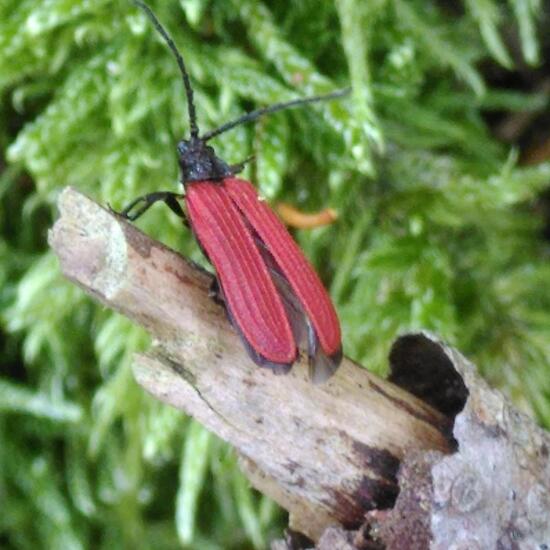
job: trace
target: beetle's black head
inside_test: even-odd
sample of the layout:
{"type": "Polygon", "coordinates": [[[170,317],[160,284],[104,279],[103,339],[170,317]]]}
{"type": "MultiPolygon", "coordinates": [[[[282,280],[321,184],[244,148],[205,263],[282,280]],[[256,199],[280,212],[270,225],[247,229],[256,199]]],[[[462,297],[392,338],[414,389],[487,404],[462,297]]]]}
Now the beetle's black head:
{"type": "Polygon", "coordinates": [[[182,183],[184,184],[195,181],[212,180],[220,180],[226,177],[233,175],[233,172],[227,164],[215,154],[213,147],[207,145],[205,141],[198,137],[192,137],[187,140],[181,140],[178,144],[177,148],[178,152],[178,158],[182,173],[182,183]]]}

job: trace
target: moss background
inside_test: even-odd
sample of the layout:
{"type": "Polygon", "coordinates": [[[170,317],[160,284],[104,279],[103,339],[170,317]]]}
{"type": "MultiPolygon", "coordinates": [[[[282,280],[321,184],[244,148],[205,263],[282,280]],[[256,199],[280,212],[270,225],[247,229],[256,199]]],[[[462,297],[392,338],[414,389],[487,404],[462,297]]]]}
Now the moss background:
{"type": "MultiPolygon", "coordinates": [[[[336,225],[296,235],[318,268],[340,311],[347,355],[382,373],[391,341],[400,331],[430,328],[476,361],[488,380],[550,428],[550,278],[548,217],[550,190],[549,116],[548,5],[539,0],[466,0],[459,2],[428,0],[227,0],[151,0],[151,5],[176,39],[192,74],[201,128],[207,130],[253,107],[352,85],[351,98],[279,114],[226,134],[215,142],[219,155],[234,164],[254,152],[258,159],[246,172],[270,201],[286,200],[307,211],[331,206],[341,213],[336,225]]],[[[186,106],[175,61],[141,12],[124,0],[0,0],[0,547],[64,549],[91,548],[261,548],[283,528],[285,516],[268,500],[251,491],[226,446],[180,413],[154,402],[137,387],[130,374],[131,353],[148,345],[146,334],[93,303],[60,276],[56,260],[46,247],[46,233],[55,218],[55,196],[69,184],[119,209],[138,194],[159,189],[179,189],[174,143],[187,132],[186,106]]],[[[156,207],[138,223],[148,233],[200,261],[201,256],[190,235],[168,210],[156,207]]]]}

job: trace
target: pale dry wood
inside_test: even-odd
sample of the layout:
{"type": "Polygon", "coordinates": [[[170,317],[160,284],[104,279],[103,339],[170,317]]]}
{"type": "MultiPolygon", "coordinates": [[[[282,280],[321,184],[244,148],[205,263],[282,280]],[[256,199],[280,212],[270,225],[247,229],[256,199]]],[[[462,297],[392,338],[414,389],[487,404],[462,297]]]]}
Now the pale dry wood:
{"type": "Polygon", "coordinates": [[[227,321],[224,310],[207,296],[212,276],[73,189],[67,188],[59,197],[60,218],[50,233],[49,240],[60,261],[63,274],[100,301],[145,327],[154,339],[154,352],[136,357],[134,373],[137,380],[146,390],[163,401],[187,412],[236,448],[253,483],[289,510],[295,526],[316,540],[330,523],[338,522],[346,526],[358,526],[366,509],[392,506],[397,490],[395,474],[400,460],[411,450],[450,451],[446,435],[449,425],[448,419],[417,398],[346,359],[334,377],[323,385],[315,386],[308,381],[303,360],[287,376],[275,376],[271,371],[257,367],[246,355],[238,337],[227,321]]]}

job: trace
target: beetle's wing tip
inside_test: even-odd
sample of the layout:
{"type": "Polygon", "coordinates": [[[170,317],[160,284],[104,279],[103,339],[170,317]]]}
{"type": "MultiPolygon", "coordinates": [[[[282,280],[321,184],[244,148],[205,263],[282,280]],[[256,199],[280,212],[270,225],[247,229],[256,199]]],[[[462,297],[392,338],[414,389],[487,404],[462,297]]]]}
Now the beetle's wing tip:
{"type": "Polygon", "coordinates": [[[334,374],[338,368],[342,360],[343,354],[341,346],[338,351],[330,355],[326,355],[323,351],[318,348],[314,355],[309,355],[309,377],[313,384],[321,384],[329,380],[334,374]]]}
{"type": "Polygon", "coordinates": [[[293,365],[292,363],[288,364],[283,364],[270,362],[265,359],[263,363],[258,363],[261,367],[265,368],[269,368],[273,374],[277,375],[277,376],[281,375],[285,375],[289,373],[293,365]]]}
{"type": "Polygon", "coordinates": [[[250,359],[257,365],[263,368],[268,368],[276,375],[283,375],[289,372],[298,357],[298,349],[295,350],[294,359],[288,363],[276,363],[269,360],[255,350],[244,334],[234,317],[230,308],[225,299],[225,296],[221,285],[216,278],[209,292],[214,293],[215,299],[217,298],[224,307],[228,319],[230,323],[239,336],[242,343],[250,359]]]}
{"type": "MultiPolygon", "coordinates": [[[[266,368],[270,370],[276,375],[285,375],[290,371],[294,363],[294,361],[287,363],[276,363],[267,359],[256,351],[245,338],[240,331],[241,339],[248,354],[252,361],[257,365],[263,368],[266,368]]],[[[296,349],[296,358],[298,354],[296,349]]]]}
{"type": "MultiPolygon", "coordinates": [[[[295,359],[287,363],[277,363],[269,360],[255,350],[247,339],[238,325],[232,320],[232,316],[229,316],[233,326],[239,335],[247,353],[251,360],[257,365],[263,368],[268,368],[276,375],[280,375],[287,374],[291,368],[298,355],[298,350],[295,351],[295,359]]],[[[229,307],[225,309],[229,312],[229,307]]]]}
{"type": "Polygon", "coordinates": [[[331,354],[325,353],[321,346],[315,329],[308,319],[307,325],[308,353],[308,365],[309,377],[312,383],[316,385],[326,382],[337,370],[343,357],[342,346],[340,345],[336,351],[331,354]]]}

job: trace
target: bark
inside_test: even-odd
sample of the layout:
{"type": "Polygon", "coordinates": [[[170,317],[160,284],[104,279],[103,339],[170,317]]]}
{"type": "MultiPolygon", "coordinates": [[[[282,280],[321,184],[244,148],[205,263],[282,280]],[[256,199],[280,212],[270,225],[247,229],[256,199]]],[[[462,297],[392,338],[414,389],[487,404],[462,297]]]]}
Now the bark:
{"type": "MultiPolygon", "coordinates": [[[[50,244],[58,256],[63,273],[92,296],[145,328],[154,339],[150,353],[135,356],[134,378],[152,395],[190,414],[238,450],[242,466],[253,484],[289,511],[292,527],[327,548],[332,536],[358,548],[423,548],[432,543],[441,548],[438,536],[448,541],[465,527],[459,520],[486,505],[489,511],[492,496],[507,499],[512,537],[528,534],[525,522],[545,534],[544,514],[548,511],[548,468],[543,476],[540,462],[528,483],[518,463],[523,439],[514,443],[514,451],[503,456],[498,446],[512,429],[524,428],[527,420],[517,415],[513,426],[498,417],[506,404],[490,396],[487,409],[484,396],[493,394],[485,386],[471,414],[497,414],[497,419],[471,433],[463,427],[462,415],[467,414],[474,392],[467,384],[480,385],[468,368],[462,371],[455,364],[459,355],[425,334],[406,336],[395,344],[391,356],[393,382],[380,379],[346,358],[335,376],[323,385],[311,385],[304,360],[296,364],[289,375],[279,376],[250,362],[222,307],[207,297],[213,276],[69,187],[59,197],[60,218],[50,233],[50,244]],[[505,472],[508,485],[497,495],[491,479],[505,472]],[[396,545],[412,528],[419,534],[411,546],[396,545]],[[476,458],[478,438],[491,441],[476,458]],[[467,405],[458,418],[453,440],[451,433],[453,417],[467,405]],[[516,514],[520,502],[531,511],[526,515],[516,514]],[[480,468],[490,453],[496,453],[495,460],[480,468]],[[342,527],[322,533],[335,522],[342,527]]],[[[542,460],[550,447],[545,435],[529,424],[529,441],[542,460]]],[[[531,465],[531,454],[524,459],[531,465]]]]}
{"type": "Polygon", "coordinates": [[[392,379],[426,400],[444,408],[447,395],[455,418],[453,433],[458,450],[450,456],[437,452],[409,453],[401,465],[398,477],[401,491],[395,505],[382,522],[374,521],[380,539],[388,550],[426,548],[437,550],[533,549],[546,550],[550,547],[550,434],[539,427],[531,418],[515,409],[504,395],[492,389],[479,377],[473,364],[455,350],[443,344],[429,334],[404,335],[394,344],[390,357],[392,379]],[[427,535],[422,542],[415,539],[420,530],[427,535]]]}

